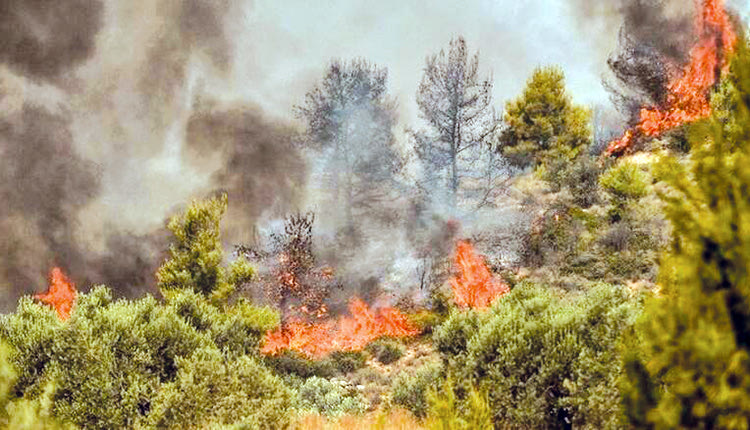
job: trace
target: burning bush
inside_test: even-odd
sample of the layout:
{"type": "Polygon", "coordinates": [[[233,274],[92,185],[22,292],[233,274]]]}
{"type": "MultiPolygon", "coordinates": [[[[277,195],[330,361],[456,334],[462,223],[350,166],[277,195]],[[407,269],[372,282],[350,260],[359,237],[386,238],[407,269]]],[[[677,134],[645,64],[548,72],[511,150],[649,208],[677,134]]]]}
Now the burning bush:
{"type": "Polygon", "coordinates": [[[476,254],[470,242],[466,241],[459,241],[456,246],[455,262],[457,271],[451,282],[456,304],[461,307],[478,308],[486,308],[497,298],[507,294],[509,287],[502,281],[491,274],[483,257],[476,254]]]}
{"type": "Polygon", "coordinates": [[[54,267],[50,273],[50,283],[48,291],[42,294],[38,294],[33,297],[53,307],[57,313],[58,317],[63,321],[68,319],[76,297],[76,291],[74,283],[69,279],[65,275],[60,268],[54,267]]]}
{"type": "Polygon", "coordinates": [[[743,39],[733,60],[728,78],[713,98],[713,115],[707,123],[695,125],[690,132],[691,154],[688,164],[672,156],[661,157],[655,173],[669,187],[661,195],[666,207],[665,213],[676,230],[671,245],[663,256],[659,273],[662,295],[649,298],[642,319],[638,322],[636,335],[630,338],[626,355],[623,404],[630,425],[634,427],[727,428],[746,426],[750,419],[750,292],[748,280],[750,261],[750,209],[748,197],[750,184],[750,48],[743,39]]]}
{"type": "Polygon", "coordinates": [[[272,332],[267,333],[262,352],[266,354],[275,355],[286,349],[291,349],[299,351],[311,357],[320,358],[336,350],[349,351],[358,351],[363,349],[369,342],[382,336],[403,337],[418,335],[418,331],[413,327],[406,316],[396,309],[387,307],[372,311],[367,304],[355,298],[350,304],[349,308],[350,316],[342,316],[335,320],[331,319],[318,323],[308,323],[301,321],[293,321],[272,332]]]}
{"type": "Polygon", "coordinates": [[[736,35],[724,6],[724,0],[703,0],[701,9],[696,18],[696,33],[699,40],[690,52],[688,63],[684,65],[679,73],[669,77],[666,94],[659,105],[642,107],[638,114],[638,122],[635,128],[629,130],[618,140],[611,142],[607,150],[608,154],[620,154],[631,148],[637,139],[644,137],[654,137],[676,127],[708,117],[712,113],[709,98],[711,89],[717,84],[722,74],[727,71],[729,60],[734,51],[737,40],[736,35]]]}
{"type": "Polygon", "coordinates": [[[225,293],[250,272],[245,264],[234,265],[228,274],[219,264],[222,258],[218,230],[219,217],[226,207],[226,198],[193,204],[185,214],[174,218],[170,224],[177,240],[171,249],[172,258],[159,270],[160,281],[167,300],[163,305],[150,296],[134,301],[114,301],[108,288],[97,287],[87,294],[78,294],[74,312],[70,314],[70,298],[75,296],[72,284],[58,271],[53,271],[51,291],[40,298],[55,305],[58,316],[47,307],[23,297],[15,313],[0,317],[0,338],[13,346],[12,360],[20,371],[11,393],[16,398],[38,399],[47,390],[51,390],[51,412],[57,418],[87,428],[118,428],[154,425],[171,428],[185,426],[184,418],[200,428],[208,422],[230,423],[249,419],[252,424],[263,423],[266,427],[285,426],[289,419],[286,413],[291,395],[283,385],[258,363],[258,346],[262,335],[278,324],[278,314],[267,308],[257,308],[241,298],[229,305],[225,293]],[[64,323],[58,318],[70,315],[64,323]],[[215,391],[214,387],[223,387],[225,391],[215,391]]]}

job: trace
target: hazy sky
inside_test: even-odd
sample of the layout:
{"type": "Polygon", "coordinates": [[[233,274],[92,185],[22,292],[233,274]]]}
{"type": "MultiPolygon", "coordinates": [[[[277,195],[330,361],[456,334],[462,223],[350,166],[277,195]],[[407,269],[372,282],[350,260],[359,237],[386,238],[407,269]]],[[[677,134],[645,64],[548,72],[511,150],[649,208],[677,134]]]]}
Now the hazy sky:
{"type": "Polygon", "coordinates": [[[305,92],[324,72],[325,65],[333,58],[364,57],[389,68],[392,94],[397,95],[406,118],[416,118],[415,92],[427,57],[445,47],[453,36],[463,35],[472,51],[480,49],[480,65],[486,74],[492,71],[494,75],[496,102],[499,106],[508,98],[518,94],[531,71],[536,65],[560,64],[566,72],[570,89],[577,101],[586,103],[606,101],[606,95],[600,81],[605,65],[607,46],[615,46],[617,28],[592,38],[594,31],[581,31],[568,0],[478,0],[473,2],[384,0],[377,2],[354,2],[349,0],[303,1],[259,0],[245,7],[240,28],[241,36],[234,38],[236,53],[234,87],[278,115],[287,115],[291,106],[302,101],[305,92]]]}

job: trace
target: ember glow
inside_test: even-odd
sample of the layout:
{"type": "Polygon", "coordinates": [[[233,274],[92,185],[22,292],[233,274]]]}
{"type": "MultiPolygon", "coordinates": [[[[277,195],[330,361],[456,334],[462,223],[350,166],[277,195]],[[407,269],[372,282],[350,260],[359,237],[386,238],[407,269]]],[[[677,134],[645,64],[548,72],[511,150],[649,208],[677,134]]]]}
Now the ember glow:
{"type": "Polygon", "coordinates": [[[700,14],[696,19],[697,33],[700,39],[690,52],[690,59],[679,74],[672,79],[668,86],[668,95],[663,107],[643,107],[640,112],[640,121],[635,128],[627,131],[621,138],[610,143],[607,151],[608,155],[621,154],[630,148],[637,139],[644,136],[654,137],[679,126],[708,117],[711,112],[709,97],[710,90],[717,82],[722,73],[727,69],[729,63],[728,59],[734,49],[737,39],[722,0],[703,0],[700,14]]]}
{"type": "Polygon", "coordinates": [[[265,355],[276,355],[285,350],[294,350],[302,353],[311,358],[320,358],[334,351],[353,351],[362,350],[367,344],[381,336],[400,337],[410,337],[418,334],[418,330],[412,326],[405,315],[398,310],[390,307],[380,308],[375,311],[371,310],[368,305],[359,299],[355,299],[349,305],[350,316],[342,316],[337,319],[331,319],[321,322],[311,323],[298,320],[284,324],[281,328],[267,333],[262,351],[265,355]]]}
{"type": "Polygon", "coordinates": [[[51,306],[55,309],[60,319],[64,321],[70,317],[70,313],[76,297],[76,291],[74,283],[66,276],[60,268],[56,267],[50,271],[50,284],[47,293],[36,294],[34,297],[42,302],[51,306]]]}
{"type": "Polygon", "coordinates": [[[488,307],[495,299],[508,293],[510,288],[503,282],[492,275],[483,257],[475,252],[474,248],[468,241],[462,240],[457,243],[455,259],[455,264],[457,272],[451,280],[451,284],[454,294],[456,304],[463,307],[482,309],[488,307]]]}

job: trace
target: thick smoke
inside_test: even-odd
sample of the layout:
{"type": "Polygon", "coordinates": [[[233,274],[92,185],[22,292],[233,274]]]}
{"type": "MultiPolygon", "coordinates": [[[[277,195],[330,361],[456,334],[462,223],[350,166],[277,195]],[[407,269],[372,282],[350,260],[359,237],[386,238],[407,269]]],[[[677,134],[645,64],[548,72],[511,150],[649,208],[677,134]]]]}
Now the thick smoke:
{"type": "Polygon", "coordinates": [[[194,102],[196,93],[231,74],[233,46],[230,35],[237,20],[237,1],[141,0],[131,2],[66,0],[57,2],[0,0],[0,108],[0,230],[2,310],[11,309],[18,295],[43,289],[48,268],[60,265],[84,290],[94,283],[107,283],[119,294],[135,296],[154,289],[154,273],[163,258],[169,240],[164,220],[190,200],[223,188],[233,196],[227,226],[239,234],[252,231],[253,223],[267,210],[286,211],[305,176],[305,166],[291,145],[292,130],[262,117],[259,109],[194,102]],[[199,149],[204,157],[201,163],[185,163],[199,149]]]}
{"type": "MultiPolygon", "coordinates": [[[[343,216],[322,217],[324,211],[338,210],[325,202],[325,186],[317,179],[333,168],[320,153],[301,151],[294,145],[296,130],[267,113],[287,117],[321,75],[328,59],[364,57],[390,69],[389,93],[399,100],[393,135],[400,150],[408,146],[401,133],[404,125],[412,126],[417,117],[414,96],[427,55],[437,52],[452,36],[463,34],[472,47],[479,48],[483,66],[496,72],[496,106],[519,92],[525,78],[537,64],[561,63],[569,74],[572,92],[585,98],[603,97],[589,84],[605,61],[591,58],[589,42],[565,24],[565,5],[542,0],[477,3],[477,7],[457,7],[455,2],[439,1],[429,4],[387,0],[376,5],[335,0],[323,8],[313,2],[256,0],[57,0],[0,0],[0,198],[0,247],[5,256],[0,265],[4,310],[13,306],[19,293],[43,289],[48,268],[59,264],[84,290],[94,283],[107,283],[119,293],[134,296],[154,289],[154,272],[166,250],[165,219],[195,198],[223,190],[230,194],[230,213],[225,221],[227,245],[254,242],[257,230],[267,230],[290,212],[313,210],[320,214],[316,226],[321,251],[337,243],[343,216]],[[549,43],[558,40],[565,50],[549,43]]],[[[361,220],[365,246],[352,251],[352,256],[330,256],[366,294],[374,282],[407,288],[420,284],[422,260],[433,251],[448,254],[454,236],[449,219],[437,213],[411,217],[409,171],[394,173],[378,217],[367,207],[361,220]]],[[[664,19],[646,22],[625,1],[608,3],[616,17],[640,24],[632,34],[653,39],[651,47],[680,59],[682,16],[692,16],[681,2],[664,2],[664,19]]],[[[489,221],[507,224],[497,211],[462,217],[462,237],[486,230],[489,221]]],[[[374,170],[382,158],[373,153],[366,161],[374,170]]],[[[601,30],[614,40],[617,35],[609,28],[601,30]]]]}
{"type": "Polygon", "coordinates": [[[4,110],[0,123],[0,199],[3,203],[0,209],[0,246],[3,257],[0,261],[0,280],[28,292],[43,279],[41,275],[53,265],[62,265],[81,272],[84,250],[76,239],[78,209],[95,197],[98,190],[98,175],[96,165],[83,159],[76,153],[69,128],[69,115],[63,112],[54,112],[45,107],[23,102],[17,111],[4,110]]]}
{"type": "Polygon", "coordinates": [[[281,218],[285,215],[299,209],[299,204],[307,174],[306,163],[294,143],[297,132],[287,124],[265,118],[259,108],[239,103],[233,104],[223,104],[213,101],[199,101],[187,123],[186,132],[186,159],[200,169],[208,157],[218,157],[221,168],[212,174],[212,187],[226,191],[231,202],[226,225],[228,234],[234,243],[251,243],[255,241],[255,224],[262,217],[281,218]]]}
{"type": "Polygon", "coordinates": [[[18,73],[34,79],[47,79],[56,78],[74,66],[86,60],[95,52],[95,37],[101,26],[104,5],[98,0],[0,0],[0,62],[5,64],[18,73]]]}
{"type": "MultiPolygon", "coordinates": [[[[99,172],[96,165],[82,157],[77,151],[71,129],[73,114],[65,105],[63,95],[53,87],[43,83],[57,80],[93,55],[96,34],[101,25],[103,5],[98,1],[62,1],[58,2],[5,0],[0,3],[0,128],[0,199],[3,203],[0,209],[0,251],[4,257],[0,261],[0,287],[13,292],[2,296],[14,297],[20,292],[31,292],[43,283],[46,272],[52,265],[63,265],[80,272],[84,270],[85,247],[76,240],[79,227],[77,219],[80,208],[95,198],[99,189],[99,172]]],[[[3,310],[12,307],[14,300],[2,300],[3,310]]]]}
{"type": "MultiPolygon", "coordinates": [[[[695,16],[695,2],[690,0],[571,0],[571,6],[583,29],[598,34],[613,34],[612,30],[620,28],[631,38],[636,40],[641,44],[656,50],[671,59],[678,60],[685,60],[688,53],[688,48],[694,37],[692,32],[695,16]]],[[[610,42],[611,38],[597,37],[603,42],[610,42]]],[[[602,48],[609,49],[608,45],[602,48]]]]}
{"type": "Polygon", "coordinates": [[[609,55],[607,63],[612,76],[605,77],[604,86],[610,92],[612,100],[618,110],[635,121],[635,117],[640,108],[645,105],[661,105],[665,100],[670,77],[688,58],[690,49],[695,41],[694,30],[696,3],[683,0],[612,0],[606,1],[576,0],[579,18],[583,18],[583,26],[593,26],[596,31],[601,31],[600,24],[607,28],[619,28],[616,47],[609,55]]]}

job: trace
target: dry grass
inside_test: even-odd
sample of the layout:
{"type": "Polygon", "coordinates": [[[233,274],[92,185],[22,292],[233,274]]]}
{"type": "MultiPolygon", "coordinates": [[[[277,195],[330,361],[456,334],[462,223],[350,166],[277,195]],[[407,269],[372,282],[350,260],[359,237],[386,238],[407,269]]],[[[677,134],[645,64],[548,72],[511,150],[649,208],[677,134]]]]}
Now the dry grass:
{"type": "Polygon", "coordinates": [[[363,415],[359,415],[343,416],[339,418],[327,418],[323,416],[313,414],[300,417],[293,428],[300,430],[341,430],[345,429],[380,430],[400,430],[423,429],[424,427],[407,411],[400,409],[395,409],[388,412],[377,411],[363,415]]]}

